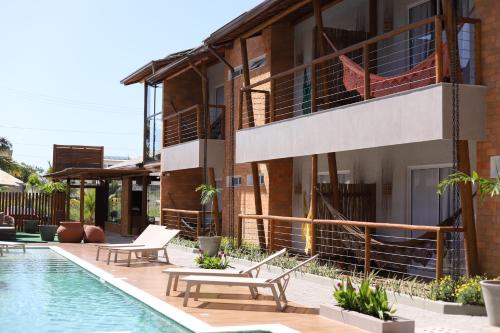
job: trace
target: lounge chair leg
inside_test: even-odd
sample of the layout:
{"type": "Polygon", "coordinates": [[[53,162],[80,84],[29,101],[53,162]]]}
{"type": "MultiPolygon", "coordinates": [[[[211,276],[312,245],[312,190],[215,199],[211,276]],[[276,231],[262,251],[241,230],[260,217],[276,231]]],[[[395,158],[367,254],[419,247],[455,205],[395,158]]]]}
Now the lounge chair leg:
{"type": "Polygon", "coordinates": [[[199,296],[201,287],[201,284],[197,284],[196,286],[196,290],[194,298],[195,301],[198,301],[199,296]]]}
{"type": "Polygon", "coordinates": [[[176,275],[175,278],[173,288],[174,291],[177,291],[178,287],[179,275],[176,275]]]}
{"type": "Polygon", "coordinates": [[[0,246],[0,256],[3,256],[3,247],[0,246]]]}
{"type": "Polygon", "coordinates": [[[131,261],[131,257],[132,253],[130,250],[128,254],[128,259],[127,266],[130,267],[131,261]]]}
{"type": "Polygon", "coordinates": [[[22,247],[23,249],[23,253],[26,253],[26,247],[23,243],[22,247]]]}
{"type": "Polygon", "coordinates": [[[273,285],[270,287],[275,301],[276,302],[277,310],[281,312],[281,311],[285,310],[284,309],[281,304],[280,298],[277,291],[275,286],[273,285]]]}
{"type": "Polygon", "coordinates": [[[251,297],[254,299],[257,299],[258,295],[258,293],[257,293],[255,288],[253,287],[249,287],[250,293],[251,293],[251,297]]]}
{"type": "Polygon", "coordinates": [[[170,296],[170,292],[172,283],[172,279],[175,278],[171,275],[173,274],[169,274],[167,286],[166,292],[166,296],[170,296]]]}
{"type": "Polygon", "coordinates": [[[108,253],[107,261],[107,265],[111,264],[110,263],[111,254],[111,250],[109,250],[108,253]]]}
{"type": "Polygon", "coordinates": [[[285,290],[282,285],[281,282],[278,282],[277,284],[279,292],[280,292],[280,296],[282,300],[286,305],[288,301],[285,294],[285,290]]]}
{"type": "Polygon", "coordinates": [[[114,258],[114,263],[118,262],[117,261],[117,259],[118,251],[115,251],[114,258]]]}
{"type": "Polygon", "coordinates": [[[100,260],[99,259],[100,249],[102,249],[98,246],[96,257],[96,261],[100,260]]]}
{"type": "Polygon", "coordinates": [[[187,307],[188,303],[189,296],[190,296],[191,282],[188,281],[186,287],[186,289],[184,297],[183,306],[186,307],[187,307]]]}

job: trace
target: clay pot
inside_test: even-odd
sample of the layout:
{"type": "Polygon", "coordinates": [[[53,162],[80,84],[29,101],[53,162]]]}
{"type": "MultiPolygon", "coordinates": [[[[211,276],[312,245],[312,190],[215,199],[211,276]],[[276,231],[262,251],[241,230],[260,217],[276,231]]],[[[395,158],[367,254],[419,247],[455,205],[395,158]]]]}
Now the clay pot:
{"type": "Polygon", "coordinates": [[[58,238],[60,243],[79,243],[82,241],[84,234],[84,229],[80,222],[61,222],[59,228],[58,226],[57,232],[58,238]]]}
{"type": "Polygon", "coordinates": [[[84,242],[89,243],[104,243],[105,239],[105,235],[103,230],[100,227],[96,226],[85,225],[84,228],[84,242]]]}

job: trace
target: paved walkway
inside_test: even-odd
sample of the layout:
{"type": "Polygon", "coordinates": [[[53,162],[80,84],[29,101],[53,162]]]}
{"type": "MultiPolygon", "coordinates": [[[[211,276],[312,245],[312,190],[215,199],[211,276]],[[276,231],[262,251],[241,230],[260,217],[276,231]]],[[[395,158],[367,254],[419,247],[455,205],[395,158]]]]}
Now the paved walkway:
{"type": "MultiPolygon", "coordinates": [[[[432,333],[436,332],[445,333],[500,333],[500,328],[495,328],[488,326],[487,318],[478,316],[444,315],[414,307],[400,304],[396,304],[397,311],[397,315],[403,317],[416,320],[416,332],[423,333],[432,333]]],[[[320,284],[306,280],[300,274],[296,274],[291,280],[290,284],[287,291],[287,297],[291,300],[307,306],[318,308],[322,304],[332,303],[333,286],[329,287],[323,284],[320,284]]],[[[171,261],[177,265],[194,267],[194,260],[196,254],[172,248],[168,251],[171,253],[171,261]]],[[[268,269],[264,268],[260,275],[264,277],[271,277],[275,276],[268,269]]],[[[238,262],[231,265],[237,268],[249,267],[238,262]]]]}

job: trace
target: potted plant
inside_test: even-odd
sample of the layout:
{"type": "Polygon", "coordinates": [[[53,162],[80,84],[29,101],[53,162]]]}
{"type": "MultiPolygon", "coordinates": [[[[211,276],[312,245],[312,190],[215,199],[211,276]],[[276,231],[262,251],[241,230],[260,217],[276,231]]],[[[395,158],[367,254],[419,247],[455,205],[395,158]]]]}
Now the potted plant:
{"type": "MultiPolygon", "coordinates": [[[[200,246],[200,251],[204,254],[209,256],[213,256],[217,255],[219,251],[222,238],[221,236],[216,235],[215,228],[215,221],[211,222],[208,236],[199,236],[198,238],[200,246]]],[[[196,192],[201,192],[200,200],[204,210],[204,207],[210,204],[213,206],[215,200],[217,200],[217,196],[220,191],[221,190],[209,184],[202,184],[196,188],[196,192]]]]}
{"type": "Polygon", "coordinates": [[[372,276],[363,279],[357,288],[353,285],[350,278],[343,280],[336,285],[333,295],[338,305],[321,305],[319,314],[328,318],[372,332],[383,333],[395,332],[404,333],[412,333],[415,329],[415,321],[394,316],[395,310],[389,303],[386,289],[379,286],[372,287],[370,283],[372,276]]]}
{"type": "MultiPolygon", "coordinates": [[[[460,172],[456,172],[451,174],[445,179],[438,184],[438,194],[441,194],[451,186],[454,186],[460,183],[471,183],[477,185],[481,196],[481,198],[490,197],[494,197],[500,195],[500,174],[494,179],[481,178],[477,172],[473,171],[470,175],[460,172]]],[[[490,325],[500,327],[500,280],[483,280],[480,283],[483,294],[484,302],[490,325]]]]}

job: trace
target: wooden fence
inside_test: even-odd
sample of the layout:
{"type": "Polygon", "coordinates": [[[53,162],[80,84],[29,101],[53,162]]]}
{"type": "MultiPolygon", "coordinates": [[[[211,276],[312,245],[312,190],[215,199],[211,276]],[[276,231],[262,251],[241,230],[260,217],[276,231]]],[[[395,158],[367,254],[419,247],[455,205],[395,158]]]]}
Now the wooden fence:
{"type": "Polygon", "coordinates": [[[22,230],[23,220],[36,219],[45,224],[57,224],[66,218],[66,193],[55,193],[51,194],[37,193],[13,192],[0,192],[0,212],[2,212],[13,217],[16,221],[16,227],[22,230]]]}

